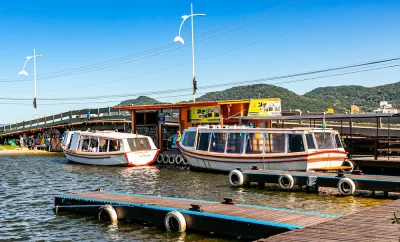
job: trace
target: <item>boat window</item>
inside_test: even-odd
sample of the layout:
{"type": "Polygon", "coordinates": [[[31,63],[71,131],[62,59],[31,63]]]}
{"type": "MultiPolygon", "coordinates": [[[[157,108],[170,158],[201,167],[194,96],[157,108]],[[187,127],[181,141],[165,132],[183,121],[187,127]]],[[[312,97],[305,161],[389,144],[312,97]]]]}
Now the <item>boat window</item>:
{"type": "Polygon", "coordinates": [[[150,142],[149,142],[148,138],[142,137],[144,138],[129,138],[128,137],[127,142],[129,146],[131,151],[144,150],[150,150],[151,148],[150,142]]]}
{"type": "Polygon", "coordinates": [[[210,133],[199,133],[198,138],[197,146],[197,150],[208,151],[210,137],[210,133]]]}
{"type": "Polygon", "coordinates": [[[340,137],[337,133],[335,136],[336,147],[339,148],[343,148],[343,145],[340,139],[340,137]]]}
{"type": "Polygon", "coordinates": [[[285,153],[285,134],[275,133],[269,133],[267,138],[266,139],[266,147],[265,152],[272,153],[285,153]]]}
{"type": "Polygon", "coordinates": [[[82,137],[80,141],[81,145],[81,151],[89,151],[89,139],[90,141],[89,137],[82,137]]]}
{"type": "Polygon", "coordinates": [[[264,134],[262,133],[248,133],[247,135],[246,150],[246,154],[261,154],[263,151],[265,145],[264,144],[264,134]]]}
{"type": "Polygon", "coordinates": [[[232,153],[239,154],[243,153],[244,143],[245,134],[237,133],[228,133],[227,149],[226,152],[228,153],[232,153]]]}
{"type": "Polygon", "coordinates": [[[306,134],[306,138],[307,144],[308,149],[316,149],[316,147],[313,136],[312,134],[306,134]]]}
{"type": "Polygon", "coordinates": [[[226,133],[212,133],[211,137],[211,141],[210,150],[212,152],[224,153],[225,152],[225,148],[227,137],[226,139],[227,135],[226,133]]]}
{"type": "Polygon", "coordinates": [[[109,145],[109,151],[111,152],[120,151],[120,145],[121,141],[119,140],[110,140],[109,145]]]}
{"type": "Polygon", "coordinates": [[[100,138],[99,141],[99,152],[107,152],[108,150],[108,144],[109,140],[108,139],[100,138]]]}
{"type": "Polygon", "coordinates": [[[320,132],[316,133],[318,132],[314,133],[317,143],[318,149],[335,149],[334,138],[333,140],[332,133],[320,132]]]}
{"type": "Polygon", "coordinates": [[[300,152],[304,152],[305,150],[303,138],[303,135],[301,134],[288,134],[288,145],[289,143],[288,152],[291,153],[300,152]]]}
{"type": "Polygon", "coordinates": [[[184,137],[181,138],[183,138],[182,143],[183,146],[192,147],[194,146],[196,134],[196,131],[189,131],[184,133],[184,137]]]}
{"type": "Polygon", "coordinates": [[[89,142],[89,146],[88,151],[91,152],[98,152],[98,138],[91,137],[89,142]]]}

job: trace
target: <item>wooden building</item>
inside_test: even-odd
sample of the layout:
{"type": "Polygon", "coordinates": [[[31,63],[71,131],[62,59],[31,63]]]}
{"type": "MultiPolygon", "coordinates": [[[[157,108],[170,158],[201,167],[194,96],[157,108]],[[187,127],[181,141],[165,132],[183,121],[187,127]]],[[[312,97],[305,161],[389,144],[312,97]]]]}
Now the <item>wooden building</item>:
{"type": "MultiPolygon", "coordinates": [[[[242,125],[242,120],[236,118],[250,115],[252,113],[255,117],[258,115],[264,115],[268,112],[267,104],[276,105],[278,111],[273,108],[269,111],[275,111],[280,113],[280,98],[270,98],[268,99],[255,99],[233,100],[198,102],[190,102],[171,104],[137,105],[127,106],[117,106],[113,109],[120,110],[128,110],[131,114],[131,118],[132,132],[150,136],[154,138],[157,147],[159,147],[162,152],[165,141],[166,135],[170,135],[172,130],[176,132],[178,130],[182,131],[187,128],[205,124],[226,125],[242,125]]],[[[255,120],[251,123],[256,127],[261,127],[266,128],[271,127],[271,120],[255,120]]]]}

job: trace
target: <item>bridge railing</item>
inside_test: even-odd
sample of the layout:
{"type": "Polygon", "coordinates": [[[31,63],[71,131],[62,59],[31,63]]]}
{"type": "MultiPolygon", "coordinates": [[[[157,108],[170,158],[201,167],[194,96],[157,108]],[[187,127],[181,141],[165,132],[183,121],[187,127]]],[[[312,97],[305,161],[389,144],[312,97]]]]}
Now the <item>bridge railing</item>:
{"type": "Polygon", "coordinates": [[[113,117],[126,116],[129,120],[129,111],[125,111],[115,110],[111,107],[104,108],[86,109],[76,110],[72,110],[65,112],[48,116],[44,116],[44,117],[27,121],[18,122],[0,127],[0,133],[4,133],[22,130],[29,128],[52,126],[54,124],[60,124],[74,121],[80,121],[88,119],[88,114],[90,111],[90,119],[112,119],[113,117]]]}

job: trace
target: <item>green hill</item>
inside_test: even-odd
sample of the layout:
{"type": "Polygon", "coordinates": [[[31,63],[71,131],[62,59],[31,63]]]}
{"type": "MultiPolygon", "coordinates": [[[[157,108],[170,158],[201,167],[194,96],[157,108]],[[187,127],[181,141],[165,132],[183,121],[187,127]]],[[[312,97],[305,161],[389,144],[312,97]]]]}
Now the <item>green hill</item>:
{"type": "Polygon", "coordinates": [[[135,99],[131,99],[123,101],[117,105],[121,106],[138,105],[145,105],[158,104],[162,103],[157,100],[146,96],[140,96],[135,99]]]}
{"type": "Polygon", "coordinates": [[[390,84],[373,87],[367,87],[351,85],[347,86],[325,87],[317,88],[305,94],[304,96],[312,99],[315,101],[319,101],[331,104],[333,108],[338,111],[342,111],[345,109],[349,109],[353,103],[359,107],[363,111],[370,112],[374,110],[379,107],[380,101],[387,101],[392,104],[396,108],[400,107],[400,82],[390,84]]]}
{"type": "MultiPolygon", "coordinates": [[[[371,112],[379,106],[379,101],[389,101],[395,108],[400,107],[400,82],[374,87],[367,87],[351,85],[347,86],[325,87],[317,88],[303,95],[299,95],[285,88],[267,84],[258,84],[234,87],[222,91],[210,92],[197,98],[196,101],[210,101],[223,100],[261,98],[281,98],[282,106],[282,110],[296,109],[300,109],[304,112],[308,111],[313,112],[320,112],[325,111],[330,107],[334,108],[336,113],[343,113],[349,110],[353,103],[363,111],[371,112]]],[[[139,98],[124,101],[119,104],[123,106],[128,105],[140,105],[157,104],[161,102],[151,98],[144,96],[137,97],[139,98]]]]}
{"type": "Polygon", "coordinates": [[[299,95],[287,89],[280,87],[272,85],[264,84],[255,84],[253,85],[239,86],[228,89],[223,91],[211,92],[204,95],[195,100],[200,101],[227,100],[234,99],[269,98],[281,98],[282,108],[283,110],[296,109],[300,109],[303,111],[325,111],[330,106],[329,103],[319,102],[307,97],[299,95]]]}

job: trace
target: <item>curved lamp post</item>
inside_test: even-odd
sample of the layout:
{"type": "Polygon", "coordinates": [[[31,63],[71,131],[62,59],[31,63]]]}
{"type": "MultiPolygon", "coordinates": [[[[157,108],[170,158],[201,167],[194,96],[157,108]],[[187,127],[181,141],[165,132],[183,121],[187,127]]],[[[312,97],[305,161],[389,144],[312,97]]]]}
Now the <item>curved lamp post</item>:
{"type": "Polygon", "coordinates": [[[33,56],[27,56],[22,71],[21,71],[17,74],[22,75],[28,76],[28,74],[25,70],[25,67],[28,61],[33,58],[34,62],[34,97],[33,104],[35,112],[35,119],[37,119],[37,112],[36,95],[36,57],[44,56],[42,55],[44,54],[36,55],[35,49],[34,48],[34,52],[33,56]]]}
{"type": "Polygon", "coordinates": [[[174,39],[174,42],[180,42],[183,44],[184,44],[184,40],[183,39],[180,35],[182,26],[186,19],[191,18],[191,25],[192,45],[192,71],[193,91],[193,102],[195,102],[195,95],[197,88],[197,83],[195,77],[194,57],[194,24],[193,17],[196,16],[205,16],[205,14],[193,14],[193,4],[191,4],[191,14],[182,16],[182,20],[183,19],[179,29],[178,36],[177,35],[174,39]]]}

